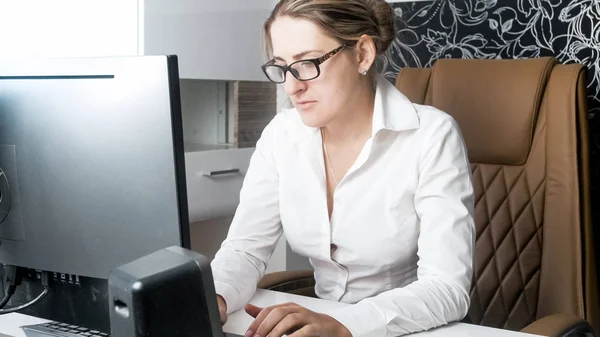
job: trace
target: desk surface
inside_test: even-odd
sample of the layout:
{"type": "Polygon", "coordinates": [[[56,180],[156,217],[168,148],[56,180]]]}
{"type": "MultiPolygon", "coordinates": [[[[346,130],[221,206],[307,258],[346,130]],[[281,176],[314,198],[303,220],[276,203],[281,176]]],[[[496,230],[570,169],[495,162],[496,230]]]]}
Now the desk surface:
{"type": "MultiPolygon", "coordinates": [[[[528,334],[461,323],[456,323],[436,329],[412,335],[416,337],[479,337],[483,336],[490,337],[521,337],[536,336],[528,334]]],[[[312,310],[324,313],[347,305],[342,303],[326,301],[318,299],[259,289],[250,302],[255,305],[260,306],[267,306],[280,303],[295,302],[312,310]]],[[[45,322],[46,320],[34,317],[16,313],[0,315],[0,333],[16,337],[26,337],[19,326],[45,322]]],[[[224,328],[225,331],[237,334],[243,335],[252,321],[252,317],[248,316],[243,310],[231,314],[224,328]]]]}

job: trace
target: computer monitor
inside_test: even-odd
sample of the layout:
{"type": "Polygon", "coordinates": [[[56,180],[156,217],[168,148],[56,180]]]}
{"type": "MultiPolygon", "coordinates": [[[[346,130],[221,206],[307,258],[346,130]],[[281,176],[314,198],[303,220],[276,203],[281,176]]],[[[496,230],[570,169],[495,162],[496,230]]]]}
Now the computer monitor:
{"type": "Polygon", "coordinates": [[[174,245],[189,248],[190,244],[178,70],[176,56],[133,56],[127,57],[31,59],[25,60],[0,61],[0,263],[41,270],[76,278],[83,277],[106,280],[114,268],[160,249],[174,245]]]}

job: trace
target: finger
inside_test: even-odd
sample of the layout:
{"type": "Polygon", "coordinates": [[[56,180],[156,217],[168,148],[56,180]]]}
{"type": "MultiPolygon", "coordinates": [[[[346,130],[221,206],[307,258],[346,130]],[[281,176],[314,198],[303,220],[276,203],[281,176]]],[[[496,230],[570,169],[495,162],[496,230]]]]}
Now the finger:
{"type": "MultiPolygon", "coordinates": [[[[244,309],[251,316],[255,318],[257,317],[260,312],[261,311],[266,308],[259,307],[251,304],[247,304],[244,309]]],[[[268,308],[282,307],[285,306],[295,305],[297,304],[290,302],[286,302],[288,303],[276,304],[278,305],[269,306],[268,308]]]]}
{"type": "Polygon", "coordinates": [[[224,299],[221,295],[217,295],[217,302],[219,311],[220,319],[220,320],[223,325],[226,323],[227,319],[227,307],[226,303],[224,299]]]}
{"type": "Polygon", "coordinates": [[[226,323],[228,315],[227,317],[227,312],[222,309],[219,310],[221,324],[224,325],[226,323]]]}
{"type": "Polygon", "coordinates": [[[257,317],[264,308],[252,305],[253,304],[247,304],[245,307],[245,311],[251,316],[255,318],[257,318],[257,317]]]}
{"type": "Polygon", "coordinates": [[[308,323],[308,317],[300,312],[295,312],[285,316],[268,334],[269,337],[280,337],[286,334],[290,334],[301,328],[308,323]]]}
{"type": "MultiPolygon", "coordinates": [[[[296,305],[289,305],[287,306],[280,306],[272,308],[268,313],[262,320],[255,329],[251,324],[250,330],[254,331],[254,336],[259,335],[257,336],[264,337],[269,335],[273,328],[280,322],[288,315],[295,312],[299,311],[300,307],[296,305]]],[[[259,316],[259,318],[262,314],[262,311],[259,316]]],[[[263,310],[264,313],[267,310],[263,310]]],[[[258,318],[256,321],[258,322],[258,318]]]]}
{"type": "MultiPolygon", "coordinates": [[[[266,307],[268,308],[263,308],[258,314],[258,315],[252,317],[256,317],[255,318],[248,328],[247,332],[245,333],[245,337],[250,337],[255,335],[255,333],[264,320],[271,311],[274,308],[270,307],[266,307]]],[[[252,316],[251,312],[249,314],[252,316]]]]}
{"type": "Polygon", "coordinates": [[[295,305],[294,303],[283,303],[285,304],[280,304],[263,308],[257,313],[255,308],[260,308],[250,304],[246,306],[246,312],[250,315],[256,319],[251,323],[246,334],[253,336],[255,332],[263,321],[267,316],[274,308],[295,305]]]}
{"type": "Polygon", "coordinates": [[[319,335],[317,327],[313,324],[308,324],[310,325],[305,325],[301,328],[290,334],[289,333],[287,337],[318,337],[319,335]]]}

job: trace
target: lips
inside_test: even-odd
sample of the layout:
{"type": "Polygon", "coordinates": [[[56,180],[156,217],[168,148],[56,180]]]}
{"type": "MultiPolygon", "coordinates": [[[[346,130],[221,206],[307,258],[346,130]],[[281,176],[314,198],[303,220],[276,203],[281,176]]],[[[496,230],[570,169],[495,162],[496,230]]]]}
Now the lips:
{"type": "Polygon", "coordinates": [[[297,101],[295,104],[296,107],[304,110],[309,108],[313,106],[316,102],[317,101],[297,101]]]}

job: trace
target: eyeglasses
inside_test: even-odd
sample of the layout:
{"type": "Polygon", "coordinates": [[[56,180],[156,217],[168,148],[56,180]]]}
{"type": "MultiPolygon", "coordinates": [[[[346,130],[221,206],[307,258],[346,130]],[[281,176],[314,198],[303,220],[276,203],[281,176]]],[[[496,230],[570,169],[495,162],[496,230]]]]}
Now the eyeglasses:
{"type": "Polygon", "coordinates": [[[318,58],[301,60],[292,63],[286,66],[276,64],[274,59],[261,66],[262,69],[268,79],[272,82],[280,84],[286,82],[286,73],[289,71],[298,81],[308,81],[317,78],[320,74],[320,69],[319,65],[321,64],[336,54],[346,46],[342,45],[318,58]]]}

